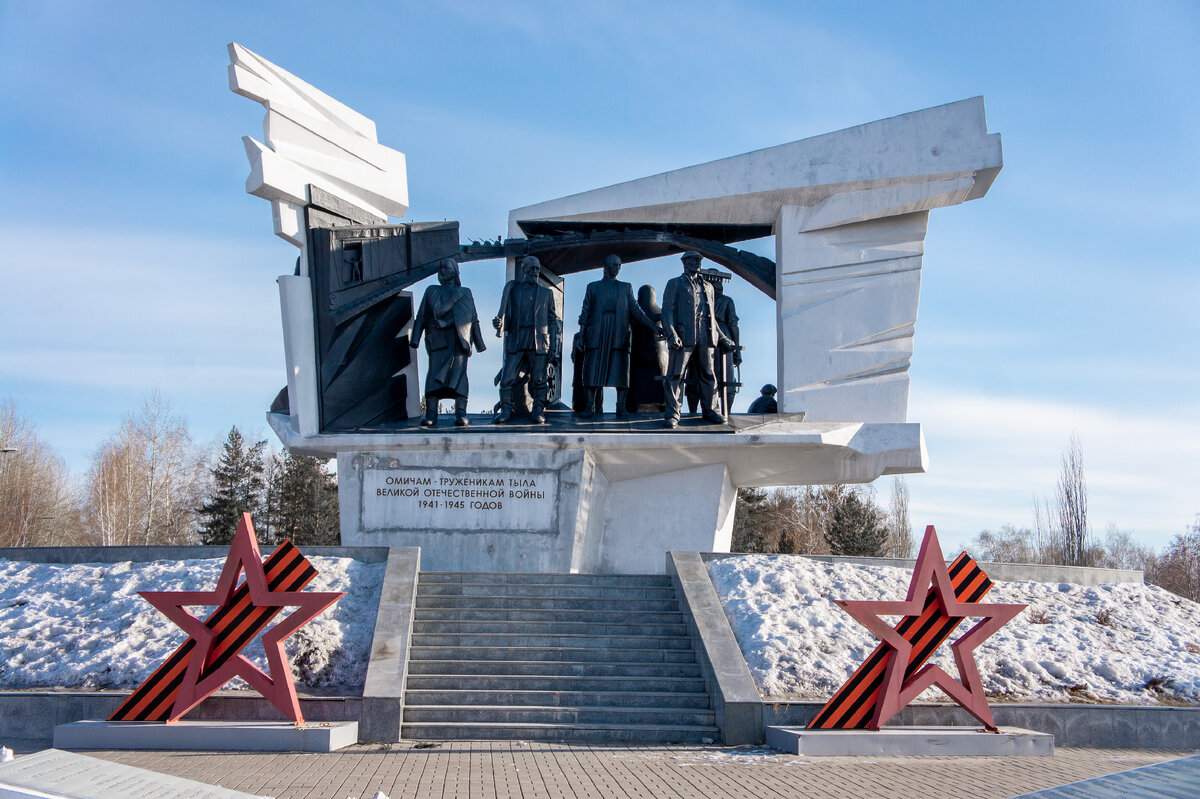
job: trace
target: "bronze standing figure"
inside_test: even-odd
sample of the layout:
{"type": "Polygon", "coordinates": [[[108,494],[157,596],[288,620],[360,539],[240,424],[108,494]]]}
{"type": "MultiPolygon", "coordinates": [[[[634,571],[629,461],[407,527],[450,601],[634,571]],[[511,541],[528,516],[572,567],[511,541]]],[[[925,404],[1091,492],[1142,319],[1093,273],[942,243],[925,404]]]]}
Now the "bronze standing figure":
{"type": "Polygon", "coordinates": [[[690,361],[697,365],[701,404],[704,419],[713,423],[724,423],[725,419],[715,408],[716,381],[713,366],[714,349],[720,344],[733,345],[719,332],[715,311],[715,294],[710,283],[699,274],[702,257],[693,250],[682,255],[684,274],[669,281],[663,294],[662,323],[670,350],[664,421],[664,426],[670,429],[678,426],[681,410],[684,372],[690,361]]]}
{"type": "Polygon", "coordinates": [[[533,401],[530,419],[533,424],[545,423],[544,411],[548,398],[548,356],[555,351],[558,319],[551,290],[537,283],[542,266],[536,257],[524,256],[518,263],[517,279],[508,282],[504,289],[500,309],[492,323],[498,335],[504,337],[504,361],[500,376],[500,409],[493,418],[493,423],[502,424],[511,420],[513,413],[513,391],[522,374],[528,374],[533,401]]]}
{"type": "Polygon", "coordinates": [[[438,285],[429,286],[425,291],[412,328],[410,347],[417,349],[423,333],[429,361],[425,384],[425,415],[420,426],[431,427],[437,424],[438,399],[451,398],[455,401],[455,425],[467,426],[467,402],[469,391],[467,372],[467,363],[474,347],[476,351],[486,351],[471,290],[461,285],[457,260],[447,257],[439,263],[438,285]]]}
{"type": "MultiPolygon", "coordinates": [[[[654,332],[638,324],[632,330],[632,348],[630,370],[630,388],[627,400],[627,407],[630,412],[643,412],[662,413],[664,409],[664,378],[667,373],[668,365],[668,352],[666,340],[656,328],[654,332]]],[[[661,323],[662,311],[653,286],[643,284],[638,293],[638,305],[646,315],[657,326],[661,323]]]]}
{"type": "Polygon", "coordinates": [[[631,284],[617,280],[622,260],[613,253],[605,258],[603,279],[587,284],[579,321],[579,327],[583,352],[582,380],[585,396],[584,408],[580,415],[586,418],[602,411],[603,387],[614,387],[616,391],[616,415],[619,420],[628,416],[626,405],[630,379],[630,359],[632,347],[632,321],[658,333],[659,327],[648,318],[634,298],[631,284]]]}
{"type": "Polygon", "coordinates": [[[723,338],[723,342],[719,348],[718,362],[715,366],[719,394],[723,395],[721,404],[725,413],[731,413],[734,400],[741,385],[738,378],[743,357],[740,342],[739,322],[734,301],[722,291],[726,277],[718,277],[712,280],[715,294],[715,313],[719,331],[723,338]]]}

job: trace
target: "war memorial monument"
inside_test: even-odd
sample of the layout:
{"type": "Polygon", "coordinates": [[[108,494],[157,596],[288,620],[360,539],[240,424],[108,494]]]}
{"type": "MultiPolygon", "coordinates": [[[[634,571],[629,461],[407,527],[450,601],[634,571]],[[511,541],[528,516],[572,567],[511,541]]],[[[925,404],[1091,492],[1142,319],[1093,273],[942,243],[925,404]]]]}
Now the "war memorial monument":
{"type": "Polygon", "coordinates": [[[236,43],[230,46],[230,87],[266,107],[263,140],[243,138],[251,166],[246,191],[270,202],[275,233],[299,249],[298,267],[279,279],[288,381],[268,420],[292,452],[337,458],[343,545],[420,546],[424,568],[463,571],[661,573],[667,550],[728,551],[738,487],[869,482],[883,475],[924,472],[927,459],[920,423],[909,421],[906,404],[929,211],[983,197],[1002,166],[1000,135],[988,132],[980,97],[511,210],[502,241],[462,244],[456,222],[398,222],[409,206],[405,156],[377,142],[375,123],[236,43]],[[719,303],[707,275],[721,271],[776,300],[777,413],[729,414],[730,368],[738,347],[717,322],[719,303]],[[494,375],[470,374],[471,354],[488,346],[503,347],[499,406],[493,416],[466,414],[468,382],[481,387],[494,375]],[[476,308],[469,288],[459,286],[456,263],[492,259],[506,288],[500,310],[476,308]],[[638,288],[619,282],[619,264],[672,255],[685,257],[654,286],[638,288]],[[625,400],[647,382],[629,363],[663,364],[661,406],[625,400]],[[697,376],[701,415],[680,414],[686,363],[697,376]],[[562,277],[589,269],[600,273],[583,298],[567,298],[562,277]],[[582,301],[581,343],[562,342],[562,322],[582,301]],[[775,261],[736,248],[737,243],[774,235],[775,261]],[[615,414],[595,403],[604,386],[621,392],[615,414]],[[635,296],[642,291],[663,304],[657,320],[649,318],[635,296]],[[440,280],[417,302],[409,287],[437,273],[440,280]],[[452,421],[431,411],[443,397],[457,404],[452,421]],[[572,365],[583,376],[582,397],[570,397],[572,365]],[[423,337],[428,365],[422,378],[417,346],[423,337]]]}
{"type": "MultiPolygon", "coordinates": [[[[378,143],[373,122],[240,45],[230,44],[230,88],[266,107],[263,140],[243,138],[251,166],[247,190],[271,203],[275,233],[300,250],[293,271],[278,278],[288,379],[267,418],[290,451],[337,459],[342,546],[321,551],[381,565],[365,673],[343,696],[298,696],[282,641],[347,594],[305,589],[319,570],[289,541],[262,557],[249,513],[242,518],[215,590],[140,592],[188,636],[130,695],[85,696],[51,714],[26,714],[29,730],[53,723],[55,744],[69,748],[332,750],[351,742],[484,739],[770,745],[794,754],[1053,754],[1054,744],[1114,746],[1118,740],[1160,741],[1169,717],[1117,735],[1118,711],[1102,707],[1085,723],[1060,712],[1010,703],[993,714],[972,652],[1028,605],[984,600],[996,580],[1037,579],[1038,566],[978,563],[965,552],[949,562],[929,525],[904,600],[826,596],[880,640],[823,706],[760,695],[706,562],[729,552],[735,495],[741,487],[869,482],[883,475],[924,472],[927,460],[921,426],[907,420],[908,369],[913,350],[924,239],[930,210],[983,197],[1002,166],[999,134],[988,134],[981,97],[511,210],[506,237],[463,244],[456,222],[397,222],[408,210],[405,156],[378,143]],[[743,353],[735,303],[723,284],[736,280],[776,300],[777,372],[744,414],[731,412],[743,353]],[[499,307],[481,307],[459,264],[493,260],[499,307]],[[237,675],[265,698],[257,702],[200,705],[237,675]],[[621,281],[622,264],[668,256],[654,285],[621,281]],[[908,705],[930,686],[939,688],[977,722],[965,727],[957,707],[908,705]],[[491,380],[499,392],[493,413],[468,413],[472,390],[491,380]],[[499,374],[479,374],[472,356],[495,346],[503,356],[499,374]],[[566,297],[564,275],[597,270],[580,298],[566,297]],[[240,653],[261,632],[269,675],[240,653]],[[769,236],[775,239],[774,261],[734,246],[769,236]],[[932,657],[944,643],[953,651],[957,677],[932,657]],[[578,314],[579,333],[565,343],[563,321],[578,314]],[[215,607],[204,621],[186,608],[215,607]]],[[[50,756],[29,764],[40,784],[62,763],[50,756]]],[[[160,555],[110,547],[109,562],[160,555]]],[[[212,556],[198,548],[174,548],[176,557],[212,556]]]]}

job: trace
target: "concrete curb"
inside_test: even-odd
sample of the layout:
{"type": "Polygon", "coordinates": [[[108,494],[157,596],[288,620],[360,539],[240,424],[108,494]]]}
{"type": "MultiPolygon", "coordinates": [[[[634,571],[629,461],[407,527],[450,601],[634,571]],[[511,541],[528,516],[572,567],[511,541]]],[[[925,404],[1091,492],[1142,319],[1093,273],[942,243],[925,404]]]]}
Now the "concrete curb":
{"type": "MultiPolygon", "coordinates": [[[[990,706],[995,720],[1000,727],[1016,727],[1053,734],[1057,746],[1105,749],[1200,749],[1200,709],[1156,706],[1011,704],[995,703],[990,706]]],[[[915,704],[902,709],[895,726],[978,727],[978,722],[961,708],[951,705],[915,704]]],[[[803,727],[818,713],[824,702],[783,702],[766,699],[762,706],[762,723],[764,728],[771,726],[803,727]]]]}
{"type": "MultiPolygon", "coordinates": [[[[0,548],[0,559],[38,563],[67,564],[131,562],[146,562],[164,560],[190,560],[223,558],[228,554],[229,546],[128,546],[0,548]]],[[[378,563],[388,559],[388,547],[302,546],[301,550],[305,555],[350,558],[366,563],[378,563]]],[[[264,556],[274,547],[263,545],[264,556]]]]}
{"type": "MultiPolygon", "coordinates": [[[[106,719],[129,694],[128,690],[114,691],[0,691],[0,740],[33,739],[51,742],[55,726],[83,720],[106,719]]],[[[204,701],[187,714],[188,721],[218,721],[232,719],[248,721],[285,721],[283,714],[265,699],[252,692],[222,691],[204,701]]],[[[302,713],[308,723],[359,721],[363,701],[358,697],[324,697],[302,696],[300,700],[302,713]]]]}
{"type": "MultiPolygon", "coordinates": [[[[1054,565],[986,562],[979,564],[991,579],[1005,582],[1030,581],[1088,586],[1125,583],[1142,584],[1144,580],[1143,572],[1138,570],[1064,566],[1054,565]]],[[[767,555],[773,557],[804,558],[821,563],[848,563],[860,565],[887,566],[912,570],[916,559],[796,554],[792,555],[767,555]]],[[[756,553],[700,553],[700,557],[706,562],[756,553]]]]}
{"type": "Polygon", "coordinates": [[[379,599],[359,721],[359,739],[363,742],[399,742],[403,717],[404,696],[415,608],[415,600],[420,568],[420,547],[392,547],[389,551],[379,599]]]}
{"type": "Polygon", "coordinates": [[[693,552],[667,552],[666,569],[675,587],[687,627],[699,660],[724,744],[728,745],[757,744],[763,741],[761,701],[757,688],[743,657],[700,554],[693,552]]]}

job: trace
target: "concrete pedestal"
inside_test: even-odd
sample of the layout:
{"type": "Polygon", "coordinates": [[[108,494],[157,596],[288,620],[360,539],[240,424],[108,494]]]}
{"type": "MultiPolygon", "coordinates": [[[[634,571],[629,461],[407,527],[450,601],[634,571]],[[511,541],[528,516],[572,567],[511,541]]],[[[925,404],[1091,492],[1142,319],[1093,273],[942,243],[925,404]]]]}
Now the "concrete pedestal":
{"type": "Polygon", "coordinates": [[[420,546],[422,568],[437,571],[571,572],[626,574],[663,572],[666,550],[729,552],[737,487],[868,482],[882,475],[924,472],[927,458],[919,424],[806,423],[802,414],[737,415],[726,425],[706,425],[687,418],[678,430],[664,431],[659,417],[578,425],[569,414],[558,414],[545,426],[498,430],[480,416],[468,427],[431,431],[415,428],[373,433],[301,435],[289,416],[269,414],[270,423],[290,451],[325,457],[337,456],[342,544],[352,546],[420,546]]]}
{"type": "Polygon", "coordinates": [[[313,722],[298,727],[289,722],[182,721],[169,724],[153,722],[81,721],[54,727],[53,746],[61,749],[247,751],[281,751],[330,752],[357,742],[359,722],[313,722]]]}
{"type": "Polygon", "coordinates": [[[881,730],[811,730],[803,728],[771,726],[766,729],[766,744],[786,753],[813,756],[1050,756],[1054,754],[1054,737],[1050,734],[1015,728],[1002,728],[995,734],[976,728],[914,727],[885,728],[881,730]]]}

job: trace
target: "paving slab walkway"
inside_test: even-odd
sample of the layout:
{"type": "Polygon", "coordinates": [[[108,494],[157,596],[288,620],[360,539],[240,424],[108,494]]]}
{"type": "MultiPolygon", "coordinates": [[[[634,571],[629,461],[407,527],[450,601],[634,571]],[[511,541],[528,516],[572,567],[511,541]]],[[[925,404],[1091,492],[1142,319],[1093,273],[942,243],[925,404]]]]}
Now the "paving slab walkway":
{"type": "Polygon", "coordinates": [[[505,741],[441,742],[425,748],[414,742],[385,745],[359,745],[328,754],[294,754],[100,751],[89,755],[278,799],[368,799],[380,790],[391,799],[534,799],[620,799],[627,797],[650,799],[718,799],[722,797],[821,797],[825,799],[933,799],[937,797],[971,799],[1002,799],[1186,756],[1193,752],[1153,750],[1103,750],[1059,748],[1054,757],[966,758],[930,757],[878,758],[819,758],[785,755],[765,747],[630,745],[599,745],[505,741]]]}

